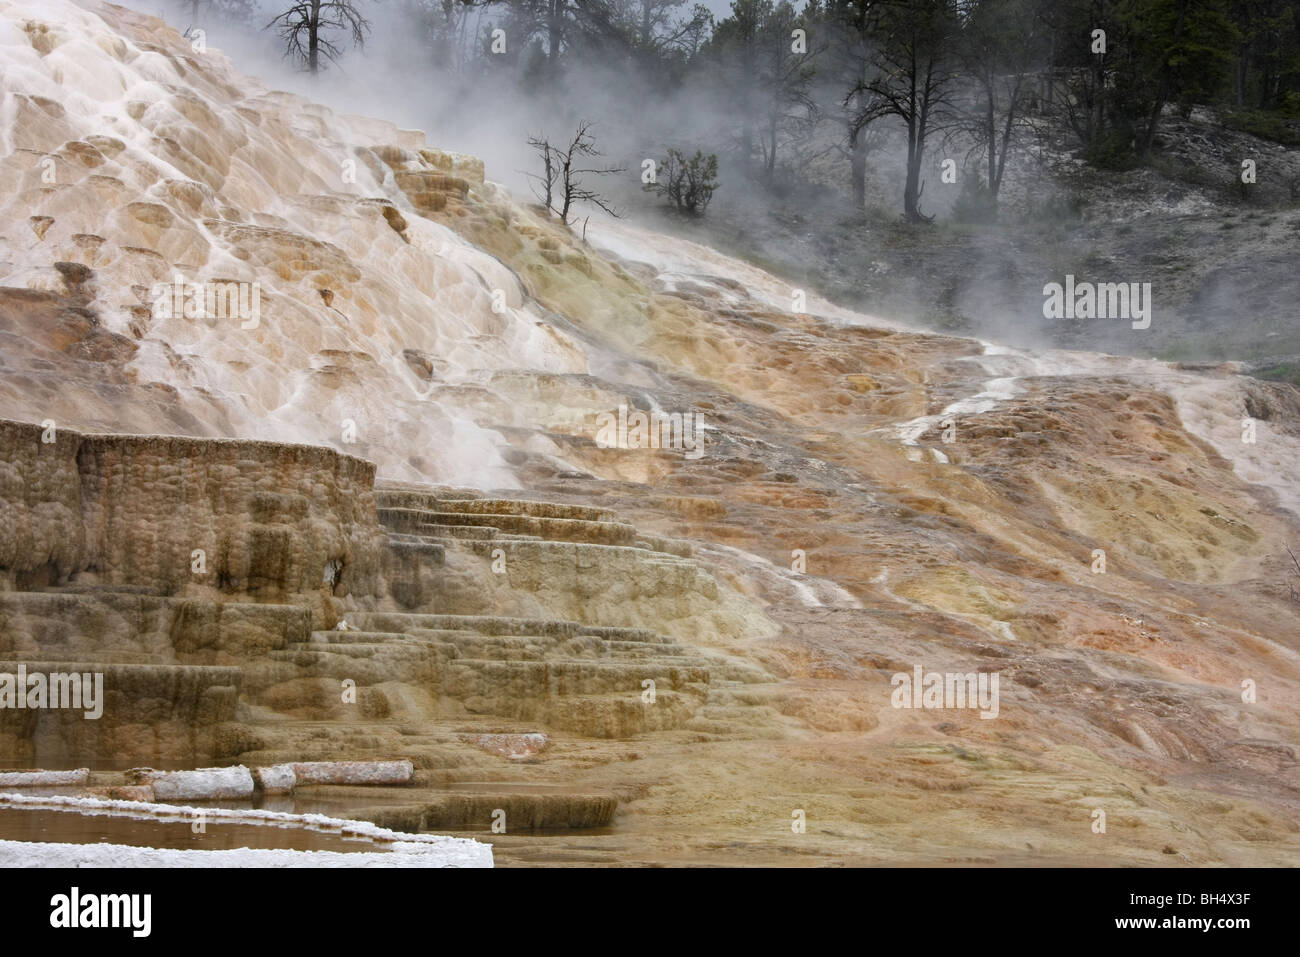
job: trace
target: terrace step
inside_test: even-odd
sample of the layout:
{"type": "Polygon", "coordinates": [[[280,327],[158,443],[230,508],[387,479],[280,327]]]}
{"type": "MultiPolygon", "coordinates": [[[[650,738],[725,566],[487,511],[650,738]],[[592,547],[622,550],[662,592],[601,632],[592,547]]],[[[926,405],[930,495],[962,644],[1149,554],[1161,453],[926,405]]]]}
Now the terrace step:
{"type": "MultiPolygon", "coordinates": [[[[575,555],[587,554],[594,560],[607,560],[611,558],[623,557],[644,564],[652,564],[678,567],[695,571],[698,567],[694,561],[628,544],[613,544],[552,540],[524,540],[509,536],[500,536],[491,544],[466,539],[461,546],[478,554],[489,555],[493,548],[507,546],[506,553],[510,554],[516,547],[533,546],[540,550],[575,555]]],[[[454,542],[443,538],[444,544],[454,542]]]]}
{"type": "Polygon", "coordinates": [[[435,497],[441,500],[452,500],[457,501],[483,498],[483,492],[474,489],[443,486],[432,486],[425,484],[385,480],[376,482],[374,489],[377,505],[381,496],[408,494],[424,498],[435,497]]]}
{"type": "Polygon", "coordinates": [[[440,614],[426,614],[391,612],[352,612],[346,618],[350,627],[373,631],[409,633],[414,630],[447,632],[466,631],[488,636],[539,635],[568,637],[588,635],[614,640],[639,641],[650,643],[669,643],[670,639],[646,629],[616,626],[588,625],[569,620],[440,614]]]}
{"type": "Polygon", "coordinates": [[[576,659],[551,659],[544,661],[527,661],[461,658],[450,661],[443,677],[443,693],[465,701],[476,698],[518,697],[522,700],[573,695],[605,695],[623,693],[641,695],[644,679],[653,679],[666,690],[680,691],[691,685],[708,685],[709,670],[693,662],[688,664],[661,664],[655,661],[637,662],[617,662],[576,659]]]}
{"type": "Polygon", "coordinates": [[[615,511],[607,508],[521,499],[479,498],[449,496],[440,490],[435,491],[408,489],[403,490],[384,488],[375,491],[376,505],[382,508],[411,508],[431,511],[456,512],[470,515],[481,514],[526,516],[540,518],[568,519],[592,522],[616,522],[618,517],[615,511]]]}
{"type": "Polygon", "coordinates": [[[359,687],[396,681],[422,684],[434,682],[441,657],[439,649],[431,645],[417,642],[381,642],[377,643],[338,643],[305,645],[273,652],[268,656],[271,661],[307,670],[313,678],[351,679],[359,687]]]}
{"type": "Polygon", "coordinates": [[[635,542],[637,546],[649,550],[688,559],[693,556],[693,547],[689,542],[677,539],[642,534],[635,542]]]}
{"type": "Polygon", "coordinates": [[[441,565],[445,563],[445,543],[425,536],[405,535],[390,533],[388,537],[389,548],[398,553],[412,553],[426,556],[436,565],[441,565]]]}
{"type": "Polygon", "coordinates": [[[354,612],[347,615],[346,620],[350,628],[359,628],[370,631],[409,632],[413,630],[458,631],[469,631],[487,635],[532,634],[544,634],[570,636],[578,633],[580,623],[555,619],[515,618],[511,617],[393,612],[354,612]]]}
{"type": "Polygon", "coordinates": [[[115,663],[81,659],[33,661],[30,657],[0,657],[0,672],[10,672],[20,663],[25,665],[28,674],[53,671],[103,673],[107,689],[111,678],[127,681],[135,679],[148,683],[168,685],[194,683],[204,686],[238,686],[242,679],[242,669],[237,667],[177,664],[133,663],[115,663]]]}
{"type": "Polygon", "coordinates": [[[299,642],[288,646],[292,648],[309,647],[313,645],[363,643],[377,644],[392,641],[403,641],[412,640],[411,636],[403,632],[368,631],[350,628],[345,630],[321,630],[313,631],[308,642],[299,642]]]}
{"type": "Polygon", "coordinates": [[[640,642],[618,641],[608,641],[610,656],[643,659],[657,656],[672,657],[680,656],[687,657],[696,662],[700,661],[698,654],[686,646],[679,644],[651,644],[640,642]]]}
{"type": "Polygon", "coordinates": [[[586,635],[592,635],[612,641],[642,642],[649,643],[667,643],[671,640],[648,629],[617,626],[589,625],[580,625],[580,633],[586,635]]]}
{"type": "Polygon", "coordinates": [[[35,592],[0,592],[0,654],[59,657],[78,656],[96,660],[149,658],[191,664],[223,664],[308,638],[312,613],[307,605],[203,600],[142,594],[132,589],[58,589],[35,592]]]}
{"type": "Polygon", "coordinates": [[[434,659],[438,648],[432,643],[409,639],[404,642],[381,641],[377,642],[356,641],[350,642],[332,642],[327,644],[307,643],[272,652],[268,656],[271,660],[291,662],[300,666],[308,666],[328,660],[332,656],[352,658],[400,657],[406,659],[434,659]]]}
{"type": "MultiPolygon", "coordinates": [[[[669,690],[657,690],[655,704],[646,704],[639,695],[573,695],[551,699],[544,714],[547,725],[556,729],[572,731],[590,737],[610,739],[627,738],[653,731],[675,730],[686,727],[699,706],[697,697],[669,690]]],[[[517,717],[524,720],[537,720],[526,708],[520,708],[517,717]]]]}
{"type": "Polygon", "coordinates": [[[501,533],[500,529],[491,525],[452,525],[432,523],[423,523],[419,526],[420,534],[438,538],[492,540],[497,538],[501,533]]]}
{"type": "Polygon", "coordinates": [[[506,514],[541,518],[564,519],[606,523],[619,521],[618,514],[615,510],[601,507],[522,499],[485,498],[476,500],[446,500],[442,503],[448,511],[457,511],[469,514],[506,514]]]}
{"type": "MultiPolygon", "coordinates": [[[[209,761],[216,755],[220,726],[234,720],[244,676],[242,668],[168,664],[107,663],[87,658],[58,661],[24,659],[0,662],[0,673],[15,673],[21,662],[29,675],[63,673],[103,675],[91,681],[97,701],[71,699],[75,706],[43,709],[0,709],[0,738],[7,758],[20,766],[82,767],[88,756],[111,755],[139,748],[140,729],[146,726],[153,737],[152,750],[159,759],[209,761]],[[86,718],[93,711],[100,712],[92,720],[86,718]]],[[[49,687],[67,688],[63,679],[49,687]]]]}
{"type": "Polygon", "coordinates": [[[463,790],[444,792],[418,803],[360,809],[354,816],[387,828],[400,828],[408,832],[437,831],[453,829],[489,832],[502,811],[506,826],[510,832],[559,829],[583,829],[605,827],[612,822],[617,806],[617,799],[610,795],[557,791],[540,793],[517,791],[463,790]]]}
{"type": "MultiPolygon", "coordinates": [[[[439,490],[421,489],[410,486],[402,489],[390,488],[377,489],[373,499],[380,508],[406,508],[434,512],[458,512],[465,515],[496,516],[529,516],[540,519],[568,519],[606,524],[622,524],[615,508],[540,501],[534,499],[473,497],[460,490],[453,494],[446,494],[439,490]]],[[[684,558],[692,558],[693,550],[690,542],[648,534],[640,534],[631,543],[644,549],[684,558]]],[[[572,538],[557,538],[543,534],[543,538],[559,541],[573,541],[572,538]]],[[[484,518],[482,524],[497,524],[496,520],[484,518]]]]}
{"type": "Polygon", "coordinates": [[[167,597],[160,589],[151,586],[141,585],[70,581],[64,584],[48,588],[39,593],[59,593],[74,594],[167,597]]]}
{"type": "Polygon", "coordinates": [[[460,663],[481,660],[559,663],[574,662],[605,664],[642,669],[663,667],[708,667],[701,657],[678,645],[656,645],[640,643],[623,643],[629,650],[615,652],[611,647],[612,643],[591,636],[557,640],[543,636],[484,637],[471,635],[470,640],[452,642],[447,646],[458,653],[450,660],[460,663]]]}
{"type": "Polygon", "coordinates": [[[343,631],[313,631],[310,643],[293,644],[292,649],[339,645],[364,644],[370,645],[404,641],[438,646],[455,652],[454,657],[481,658],[501,660],[519,659],[542,660],[550,658],[662,660],[683,664],[698,664],[701,659],[692,649],[678,643],[661,643],[653,633],[645,632],[652,640],[612,640],[599,634],[583,633],[572,636],[542,635],[485,635],[474,631],[421,629],[414,633],[394,632],[375,632],[350,629],[343,631]]]}
{"type": "Polygon", "coordinates": [[[568,731],[588,737],[605,738],[624,738],[654,730],[670,730],[684,727],[701,705],[701,692],[681,692],[673,690],[657,690],[655,703],[649,705],[642,699],[640,689],[615,692],[552,694],[522,697],[511,686],[488,687],[485,694],[460,698],[458,703],[464,712],[455,719],[461,723],[468,717],[480,716],[489,717],[495,722],[503,719],[540,725],[552,730],[568,731]]]}
{"type": "Polygon", "coordinates": [[[619,522],[546,517],[506,513],[500,514],[484,512],[468,513],[406,508],[382,507],[377,509],[378,521],[393,531],[411,533],[427,533],[427,526],[492,526],[502,532],[531,535],[550,541],[616,545],[631,545],[637,537],[635,526],[619,522]]]}

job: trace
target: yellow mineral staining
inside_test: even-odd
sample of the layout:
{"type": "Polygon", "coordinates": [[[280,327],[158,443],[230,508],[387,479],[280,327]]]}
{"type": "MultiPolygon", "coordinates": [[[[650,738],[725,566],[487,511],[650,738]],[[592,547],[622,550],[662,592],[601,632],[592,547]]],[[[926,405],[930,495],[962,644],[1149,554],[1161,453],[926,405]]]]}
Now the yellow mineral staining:
{"type": "Polygon", "coordinates": [[[32,47],[42,55],[46,55],[58,46],[61,40],[57,33],[46,23],[34,21],[26,21],[23,26],[32,47]]]}

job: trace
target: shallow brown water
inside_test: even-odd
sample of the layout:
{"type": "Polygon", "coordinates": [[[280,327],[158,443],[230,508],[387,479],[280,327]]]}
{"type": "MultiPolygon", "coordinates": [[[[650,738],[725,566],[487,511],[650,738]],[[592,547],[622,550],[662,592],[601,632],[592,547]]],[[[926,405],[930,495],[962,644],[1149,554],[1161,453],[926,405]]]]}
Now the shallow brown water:
{"type": "Polygon", "coordinates": [[[382,851],[384,845],[361,839],[346,839],[338,835],[297,828],[206,821],[203,833],[195,833],[191,821],[167,821],[86,814],[46,809],[0,808],[0,840],[85,844],[100,843],[147,847],[193,850],[224,850],[242,848],[353,852],[382,851]]]}

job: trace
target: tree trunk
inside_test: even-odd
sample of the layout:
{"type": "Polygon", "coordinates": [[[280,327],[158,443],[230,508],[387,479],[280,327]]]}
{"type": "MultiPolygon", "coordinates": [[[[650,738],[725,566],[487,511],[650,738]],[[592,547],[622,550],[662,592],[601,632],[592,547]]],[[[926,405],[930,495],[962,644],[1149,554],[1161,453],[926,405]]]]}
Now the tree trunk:
{"type": "MultiPolygon", "coordinates": [[[[1024,76],[1018,74],[1008,93],[1008,99],[1004,121],[1002,126],[998,157],[996,164],[990,162],[991,177],[990,184],[990,199],[996,211],[999,194],[1005,172],[1010,144],[1017,114],[1022,107],[1022,94],[1026,80],[1024,76]]],[[[990,134],[993,135],[994,127],[990,124],[990,134]]]]}
{"type": "Polygon", "coordinates": [[[553,190],[555,179],[555,172],[549,142],[546,142],[544,147],[546,151],[545,156],[544,168],[545,178],[545,203],[548,216],[553,212],[553,190]]]}
{"type": "Polygon", "coordinates": [[[991,200],[995,209],[1003,180],[1007,161],[1009,146],[1015,119],[1015,112],[1020,101],[1020,93],[1023,80],[1018,79],[1012,90],[1002,134],[999,157],[996,167],[996,175],[990,186],[991,200]]]}
{"type": "Polygon", "coordinates": [[[1057,37],[1055,32],[1051,30],[1046,85],[1046,101],[1050,108],[1055,104],[1056,92],[1055,88],[1057,63],[1056,56],[1057,37]]]}
{"type": "Polygon", "coordinates": [[[1091,105],[1089,123],[1089,131],[1090,145],[1095,144],[1103,136],[1105,128],[1105,103],[1106,99],[1104,63],[1100,55],[1095,55],[1093,74],[1093,86],[1092,95],[1094,101],[1091,105]]]}
{"type": "Polygon", "coordinates": [[[553,71],[558,64],[561,29],[562,9],[563,0],[550,0],[548,22],[548,59],[553,71]]]}
{"type": "Polygon", "coordinates": [[[865,174],[866,166],[865,129],[850,121],[849,128],[849,137],[851,172],[854,208],[860,210],[865,209],[865,174]]]}
{"type": "Polygon", "coordinates": [[[1239,108],[1243,107],[1245,103],[1246,80],[1248,71],[1248,45],[1243,45],[1239,50],[1234,72],[1234,104],[1239,108]]]}
{"type": "Polygon", "coordinates": [[[922,153],[917,140],[917,120],[913,117],[908,120],[908,146],[907,169],[904,198],[904,212],[907,219],[915,221],[922,218],[919,210],[920,190],[920,173],[922,153]]]}
{"type": "Polygon", "coordinates": [[[777,139],[777,128],[778,122],[775,116],[769,117],[768,144],[768,152],[766,164],[766,171],[769,181],[774,177],[776,159],[777,139]]]}
{"type": "Polygon", "coordinates": [[[741,140],[742,160],[747,178],[753,176],[752,161],[754,146],[755,109],[752,92],[755,79],[754,54],[748,40],[742,61],[742,97],[741,108],[743,115],[741,140]]]}
{"type": "Polygon", "coordinates": [[[652,0],[642,0],[642,20],[640,28],[640,46],[643,53],[649,51],[651,47],[652,35],[651,17],[652,11],[652,0]]]}
{"type": "Polygon", "coordinates": [[[918,147],[918,109],[917,94],[919,75],[914,45],[909,52],[909,94],[906,118],[908,130],[908,146],[907,165],[904,198],[904,212],[906,219],[914,221],[920,219],[919,205],[920,191],[919,183],[921,156],[918,147]]]}
{"type": "Polygon", "coordinates": [[[999,154],[996,125],[994,80],[989,76],[985,87],[986,99],[985,134],[988,144],[988,190],[990,198],[995,200],[996,196],[998,174],[997,176],[998,165],[997,161],[999,154]]]}
{"type": "MultiPolygon", "coordinates": [[[[1168,59],[1162,65],[1158,90],[1140,146],[1139,156],[1146,159],[1151,151],[1161,115],[1170,93],[1171,80],[1168,59]]],[[[1190,0],[1182,0],[1178,9],[1178,15],[1173,35],[1174,44],[1180,41],[1184,30],[1190,0]]]]}
{"type": "Polygon", "coordinates": [[[932,102],[935,62],[932,54],[928,55],[925,62],[925,78],[921,79],[915,53],[912,59],[912,86],[909,101],[908,131],[909,135],[907,180],[905,190],[905,215],[910,221],[918,222],[927,220],[920,212],[920,199],[924,186],[920,179],[932,102]]]}
{"type": "Polygon", "coordinates": [[[319,68],[319,39],[320,17],[320,0],[312,0],[311,15],[308,26],[309,38],[309,46],[308,59],[309,69],[312,75],[316,75],[319,68]]]}

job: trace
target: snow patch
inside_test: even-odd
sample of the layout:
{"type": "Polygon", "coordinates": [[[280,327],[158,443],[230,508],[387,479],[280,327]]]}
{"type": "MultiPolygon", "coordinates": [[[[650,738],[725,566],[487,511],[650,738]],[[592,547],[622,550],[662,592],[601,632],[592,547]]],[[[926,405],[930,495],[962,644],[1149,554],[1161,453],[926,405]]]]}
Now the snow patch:
{"type": "Polygon", "coordinates": [[[0,772],[0,787],[41,787],[84,786],[89,780],[89,769],[81,769],[64,771],[28,770],[0,772]]]}
{"type": "Polygon", "coordinates": [[[25,795],[14,793],[0,793],[0,807],[57,810],[93,816],[102,815],[140,820],[191,821],[201,813],[208,824],[224,823],[307,829],[369,840],[389,846],[383,851],[352,853],[260,849],[241,849],[217,851],[160,849],[98,844],[86,845],[9,841],[0,841],[0,866],[86,867],[233,867],[252,866],[293,867],[298,866],[493,867],[492,847],[471,839],[393,831],[368,822],[334,818],[318,814],[297,814],[257,809],[206,808],[83,797],[25,795]]]}
{"type": "Polygon", "coordinates": [[[125,773],[129,782],[135,784],[147,784],[152,786],[156,797],[160,800],[206,800],[251,798],[254,788],[253,778],[248,768],[241,765],[227,768],[209,768],[179,771],[158,771],[151,769],[133,769],[125,773]]]}

